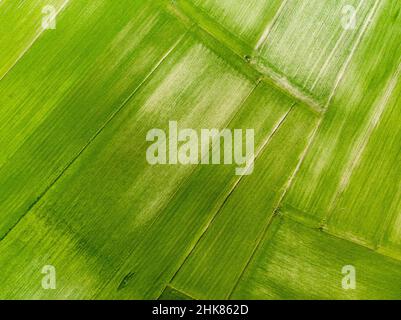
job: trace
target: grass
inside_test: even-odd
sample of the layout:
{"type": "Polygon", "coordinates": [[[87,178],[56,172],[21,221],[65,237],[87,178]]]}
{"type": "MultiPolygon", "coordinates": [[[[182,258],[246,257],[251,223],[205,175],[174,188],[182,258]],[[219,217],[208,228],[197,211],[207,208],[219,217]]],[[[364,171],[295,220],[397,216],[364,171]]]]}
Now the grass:
{"type": "Polygon", "coordinates": [[[401,4],[388,0],[350,1],[358,9],[355,29],[345,31],[341,24],[342,9],[346,1],[222,1],[218,0],[138,1],[46,1],[58,10],[56,30],[41,29],[43,1],[5,1],[0,2],[0,46],[5,53],[0,56],[0,250],[0,297],[4,299],[309,299],[399,299],[401,266],[400,213],[400,144],[401,4]],[[149,165],[146,161],[146,133],[153,128],[167,129],[169,121],[177,121],[180,128],[255,128],[255,168],[250,176],[235,176],[235,165],[149,165]],[[57,289],[45,291],[41,286],[42,266],[51,264],[57,269],[57,289]],[[357,289],[345,291],[341,285],[343,265],[353,265],[357,271],[357,289]]]}

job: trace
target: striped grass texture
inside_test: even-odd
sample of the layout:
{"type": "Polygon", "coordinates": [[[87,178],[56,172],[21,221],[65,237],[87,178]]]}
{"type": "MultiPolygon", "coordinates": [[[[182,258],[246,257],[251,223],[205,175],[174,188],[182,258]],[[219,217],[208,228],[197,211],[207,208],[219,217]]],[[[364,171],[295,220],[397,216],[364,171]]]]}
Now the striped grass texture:
{"type": "Polygon", "coordinates": [[[0,299],[401,299],[401,2],[390,0],[145,0],[123,1],[99,0],[1,0],[0,13],[0,299]],[[251,175],[235,176],[235,164],[218,165],[148,164],[146,134],[153,128],[167,129],[170,121],[177,121],[183,128],[254,129],[254,169],[251,175]],[[351,266],[356,271],[353,288],[344,287],[344,266],[351,266]],[[54,266],[54,288],[44,287],[45,266],[54,266]],[[54,29],[43,24],[49,9],[53,10],[54,29]],[[351,22],[343,20],[352,8],[351,22]]]}

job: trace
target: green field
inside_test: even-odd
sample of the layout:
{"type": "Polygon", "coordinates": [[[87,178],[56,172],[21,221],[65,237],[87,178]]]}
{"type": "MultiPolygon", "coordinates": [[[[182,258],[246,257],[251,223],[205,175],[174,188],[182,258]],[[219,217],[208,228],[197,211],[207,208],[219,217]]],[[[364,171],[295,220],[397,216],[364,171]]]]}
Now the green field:
{"type": "MultiPolygon", "coordinates": [[[[120,0],[1,0],[0,11],[0,299],[401,299],[401,2],[392,0],[120,0]],[[254,131],[253,171],[247,175],[235,175],[237,164],[149,164],[147,133],[154,128],[168,131],[170,121],[176,121],[181,128],[254,131]],[[54,266],[55,288],[45,288],[43,266],[54,266]],[[345,265],[355,269],[354,287],[344,287],[345,265]],[[46,28],[42,22],[50,16],[44,8],[54,9],[54,28],[46,28]]],[[[206,151],[214,157],[215,149],[206,151]]]]}

